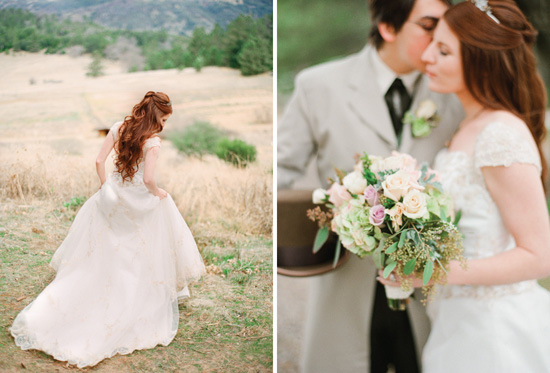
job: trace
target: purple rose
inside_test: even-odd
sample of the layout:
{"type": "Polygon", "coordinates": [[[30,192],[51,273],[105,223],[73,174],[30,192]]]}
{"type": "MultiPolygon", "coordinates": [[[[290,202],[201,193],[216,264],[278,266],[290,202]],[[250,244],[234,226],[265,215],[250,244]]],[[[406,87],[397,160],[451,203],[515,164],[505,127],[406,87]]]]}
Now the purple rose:
{"type": "Polygon", "coordinates": [[[375,226],[379,226],[383,224],[385,216],[385,209],[383,205],[376,205],[370,209],[369,218],[370,223],[375,226]]]}
{"type": "Polygon", "coordinates": [[[379,204],[379,198],[378,193],[375,187],[371,185],[369,185],[365,190],[363,194],[364,194],[365,197],[367,202],[370,206],[374,206],[379,204]]]}

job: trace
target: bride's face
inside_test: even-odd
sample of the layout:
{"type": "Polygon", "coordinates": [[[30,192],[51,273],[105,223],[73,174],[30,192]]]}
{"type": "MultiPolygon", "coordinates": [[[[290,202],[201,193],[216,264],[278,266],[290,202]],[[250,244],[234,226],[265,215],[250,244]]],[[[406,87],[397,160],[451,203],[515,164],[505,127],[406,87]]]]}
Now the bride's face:
{"type": "Polygon", "coordinates": [[[172,114],[167,114],[161,117],[161,122],[163,129],[165,126],[166,122],[171,115],[172,114]]]}
{"type": "Polygon", "coordinates": [[[460,45],[459,40],[447,24],[444,19],[441,19],[436,27],[433,40],[424,52],[422,56],[422,61],[426,63],[426,75],[430,78],[429,87],[433,91],[441,93],[459,93],[466,89],[463,77],[462,61],[460,51],[460,45]]]}

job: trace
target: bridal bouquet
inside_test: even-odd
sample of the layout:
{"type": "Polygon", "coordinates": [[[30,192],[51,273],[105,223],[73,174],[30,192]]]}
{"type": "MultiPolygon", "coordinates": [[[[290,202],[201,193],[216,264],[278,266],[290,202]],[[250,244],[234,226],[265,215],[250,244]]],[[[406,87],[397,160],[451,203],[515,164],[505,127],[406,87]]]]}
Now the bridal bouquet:
{"type": "Polygon", "coordinates": [[[405,309],[408,298],[412,292],[410,274],[423,279],[424,289],[428,296],[433,295],[433,287],[427,283],[445,283],[447,266],[451,260],[462,260],[462,237],[456,226],[460,216],[459,212],[452,223],[453,207],[449,196],[443,193],[436,173],[425,164],[419,167],[416,160],[407,154],[393,152],[391,157],[383,158],[365,154],[347,175],[336,169],[338,178],[328,190],[318,189],[313,192],[313,202],[326,205],[331,211],[325,212],[318,207],[308,211],[308,216],[320,224],[314,245],[314,253],[325,243],[330,229],[339,236],[336,256],[339,256],[340,244],[360,257],[372,255],[378,268],[383,268],[384,278],[395,274],[402,279],[401,288],[385,286],[388,299],[391,309],[405,309]]]}

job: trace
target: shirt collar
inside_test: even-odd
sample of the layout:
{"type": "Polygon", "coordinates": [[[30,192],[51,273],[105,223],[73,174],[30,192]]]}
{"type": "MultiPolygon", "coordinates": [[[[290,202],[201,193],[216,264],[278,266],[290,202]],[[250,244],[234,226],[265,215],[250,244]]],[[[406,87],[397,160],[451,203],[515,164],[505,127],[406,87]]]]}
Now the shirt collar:
{"type": "Polygon", "coordinates": [[[370,59],[376,76],[376,80],[380,91],[384,94],[386,93],[396,78],[400,78],[411,96],[414,92],[414,87],[417,80],[421,73],[416,70],[408,74],[398,75],[383,62],[375,48],[372,48],[370,55],[370,59]]]}

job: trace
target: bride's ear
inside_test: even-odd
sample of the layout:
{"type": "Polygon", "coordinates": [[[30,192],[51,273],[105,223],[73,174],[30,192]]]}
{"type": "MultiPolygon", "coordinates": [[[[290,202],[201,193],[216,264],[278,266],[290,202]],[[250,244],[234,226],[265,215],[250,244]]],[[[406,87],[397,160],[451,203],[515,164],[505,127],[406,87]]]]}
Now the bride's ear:
{"type": "Polygon", "coordinates": [[[395,41],[397,33],[395,32],[395,28],[391,25],[390,24],[381,22],[377,26],[379,32],[385,42],[391,42],[395,41]]]}

